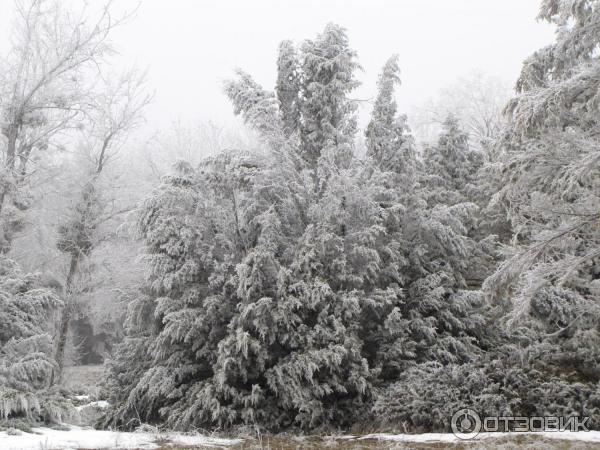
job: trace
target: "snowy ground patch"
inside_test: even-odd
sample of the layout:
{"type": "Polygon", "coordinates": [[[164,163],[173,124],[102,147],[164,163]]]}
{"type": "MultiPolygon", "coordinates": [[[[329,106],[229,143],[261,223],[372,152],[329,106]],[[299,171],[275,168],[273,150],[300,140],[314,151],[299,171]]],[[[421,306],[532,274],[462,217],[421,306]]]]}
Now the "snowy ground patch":
{"type": "Polygon", "coordinates": [[[224,448],[240,444],[242,440],[216,438],[199,435],[185,435],[173,433],[124,432],[106,431],[75,427],[68,431],[63,431],[46,428],[33,428],[36,434],[28,433],[23,433],[19,435],[10,435],[5,432],[0,432],[0,450],[36,450],[99,449],[156,449],[161,445],[170,444],[184,446],[199,446],[219,448],[224,448]]]}
{"type": "Polygon", "coordinates": [[[259,441],[255,438],[229,439],[197,435],[188,435],[173,433],[141,432],[125,432],[103,431],[73,426],[70,431],[62,431],[45,428],[34,428],[37,434],[23,433],[16,435],[0,432],[0,450],[57,450],[94,449],[138,449],[148,450],[172,446],[179,449],[178,446],[226,449],[241,446],[245,449],[273,448],[290,449],[320,449],[326,447],[333,447],[343,449],[424,449],[437,444],[448,448],[460,450],[469,448],[488,449],[500,447],[519,449],[543,448],[550,449],[558,448],[563,449],[572,448],[565,442],[571,442],[579,448],[600,448],[600,432],[554,432],[532,433],[482,433],[472,440],[462,440],[451,434],[437,433],[415,434],[373,434],[358,436],[345,435],[341,436],[296,436],[263,436],[259,441]]]}
{"type": "Polygon", "coordinates": [[[107,401],[101,400],[102,401],[98,401],[90,402],[90,403],[78,406],[75,408],[77,411],[81,411],[87,408],[93,408],[104,409],[108,408],[109,404],[107,401]]]}

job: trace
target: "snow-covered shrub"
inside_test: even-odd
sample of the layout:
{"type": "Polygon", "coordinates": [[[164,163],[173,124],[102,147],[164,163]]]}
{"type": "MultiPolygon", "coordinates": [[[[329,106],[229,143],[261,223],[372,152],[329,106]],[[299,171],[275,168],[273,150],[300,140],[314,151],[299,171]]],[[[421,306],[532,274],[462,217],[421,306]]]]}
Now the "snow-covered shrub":
{"type": "Polygon", "coordinates": [[[0,420],[4,420],[22,417],[30,421],[60,422],[67,412],[68,404],[56,389],[50,387],[55,365],[52,355],[52,343],[50,335],[49,319],[54,311],[61,305],[61,301],[52,289],[44,287],[40,277],[34,274],[23,273],[15,262],[1,255],[0,260],[0,420]]]}
{"type": "Polygon", "coordinates": [[[482,417],[535,417],[546,416],[567,417],[574,416],[591,417],[586,426],[597,429],[600,425],[600,390],[596,383],[574,382],[545,373],[524,365],[509,363],[505,360],[492,360],[460,365],[452,364],[444,366],[438,363],[427,363],[403,373],[399,381],[380,391],[374,410],[383,427],[391,430],[419,432],[427,431],[450,432],[452,414],[463,408],[469,408],[475,411],[482,417]]]}

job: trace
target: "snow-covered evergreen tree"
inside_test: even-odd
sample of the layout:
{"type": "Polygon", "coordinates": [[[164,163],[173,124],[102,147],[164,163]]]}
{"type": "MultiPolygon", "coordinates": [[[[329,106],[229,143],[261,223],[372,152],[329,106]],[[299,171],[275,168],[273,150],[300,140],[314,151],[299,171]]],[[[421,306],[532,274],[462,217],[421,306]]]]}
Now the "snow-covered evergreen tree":
{"type": "Polygon", "coordinates": [[[69,413],[69,406],[62,396],[49,385],[56,367],[52,352],[52,315],[62,304],[53,288],[45,287],[39,275],[24,273],[15,262],[5,257],[0,257],[0,422],[10,419],[22,418],[30,422],[42,421],[51,422],[60,422],[69,413]]]}
{"type": "Polygon", "coordinates": [[[477,151],[470,148],[467,134],[461,130],[458,120],[453,116],[448,116],[442,126],[442,130],[436,146],[426,146],[423,157],[426,180],[431,196],[427,199],[430,204],[440,203],[450,205],[467,202],[472,202],[476,196],[474,183],[476,180],[477,174],[483,163],[483,155],[481,151],[477,151]]]}
{"type": "Polygon", "coordinates": [[[517,87],[519,94],[507,107],[510,122],[502,143],[505,154],[503,187],[494,199],[508,210],[514,232],[512,245],[506,248],[507,259],[485,285],[493,297],[510,309],[513,332],[526,346],[526,358],[533,364],[578,380],[597,381],[600,352],[599,302],[600,298],[600,229],[598,225],[600,218],[600,183],[598,139],[600,124],[597,114],[600,60],[596,50],[600,35],[600,2],[590,0],[565,1],[547,0],[542,2],[540,18],[557,26],[555,43],[538,51],[525,61],[517,87]]]}
{"type": "Polygon", "coordinates": [[[394,98],[395,87],[400,85],[400,71],[398,63],[398,56],[394,55],[385,64],[378,81],[378,94],[375,102],[370,121],[365,132],[366,137],[367,157],[373,159],[377,166],[383,169],[407,174],[415,169],[416,156],[413,139],[408,133],[408,127],[406,121],[406,116],[397,115],[397,104],[394,98]]]}
{"type": "Polygon", "coordinates": [[[320,159],[326,159],[342,166],[347,166],[352,158],[355,132],[357,126],[355,112],[358,105],[346,96],[359,85],[354,72],[360,67],[356,59],[356,52],[349,47],[349,43],[345,30],[340,26],[330,23],[316,39],[305,41],[301,49],[302,75],[300,108],[302,117],[300,130],[302,154],[312,167],[316,167],[320,159]]]}
{"type": "MultiPolygon", "coordinates": [[[[511,245],[505,248],[506,261],[485,283],[485,290],[496,303],[488,315],[488,337],[482,339],[486,352],[471,360],[456,364],[425,363],[405,370],[377,401],[374,411],[391,424],[401,422],[413,430],[449,429],[448,417],[463,404],[474,408],[483,416],[583,415],[592,417],[592,427],[599,427],[598,356],[598,294],[596,284],[598,197],[596,141],[597,123],[594,118],[596,83],[589,75],[598,63],[593,42],[597,42],[598,1],[543,1],[541,17],[558,25],[557,42],[527,59],[518,85],[519,95],[508,106],[509,124],[499,145],[502,170],[494,172],[494,166],[487,168],[491,174],[500,173],[502,178],[480,186],[488,190],[493,184],[500,188],[491,205],[508,213],[514,233],[511,245]],[[503,311],[508,311],[508,328],[503,328],[504,321],[499,320],[503,311]]],[[[445,209],[447,204],[464,205],[472,193],[463,189],[470,173],[459,172],[469,166],[466,141],[456,127],[447,127],[438,144],[425,152],[424,171],[435,174],[422,179],[427,199],[445,209]],[[444,187],[439,191],[427,189],[427,182],[436,180],[444,187]]]]}
{"type": "Polygon", "coordinates": [[[284,128],[287,135],[298,130],[299,122],[299,116],[300,64],[297,51],[292,41],[285,40],[280,43],[277,64],[278,73],[276,87],[276,94],[280,104],[281,117],[284,124],[284,128]]]}
{"type": "Polygon", "coordinates": [[[250,125],[272,148],[278,148],[282,146],[285,141],[285,133],[282,119],[280,115],[279,103],[274,93],[264,89],[251,78],[251,76],[241,70],[237,70],[237,80],[228,80],[224,86],[224,91],[231,101],[234,107],[234,113],[243,117],[244,121],[250,125]]]}
{"type": "MultiPolygon", "coordinates": [[[[301,48],[298,78],[303,81],[297,99],[278,100],[240,71],[238,79],[224,85],[237,113],[268,142],[271,151],[263,157],[231,151],[206,160],[197,169],[181,164],[178,173],[169,177],[142,207],[140,229],[147,245],[148,282],[138,300],[131,305],[128,321],[129,334],[111,368],[115,408],[108,414],[106,424],[133,426],[137,420],[162,423],[177,428],[253,425],[272,430],[298,427],[306,430],[350,426],[369,417],[378,387],[385,386],[408,368],[432,360],[455,364],[472,358],[484,333],[482,296],[465,290],[465,260],[471,256],[466,226],[470,210],[460,205],[428,207],[416,173],[417,162],[414,142],[393,101],[393,88],[397,81],[397,63],[391,58],[379,82],[380,91],[368,132],[370,151],[367,162],[354,158],[355,105],[347,96],[357,84],[353,75],[358,66],[343,29],[330,24],[315,41],[306,41],[301,48]],[[298,103],[299,119],[294,131],[281,109],[298,103]]],[[[280,72],[290,68],[280,64],[280,72]]]]}
{"type": "MultiPolygon", "coordinates": [[[[429,361],[437,361],[443,364],[468,361],[477,354],[479,346],[483,344],[482,333],[485,321],[483,314],[485,306],[479,293],[467,290],[468,261],[480,259],[482,255],[476,244],[467,234],[473,222],[474,206],[466,203],[448,204],[439,203],[427,204],[433,187],[422,177],[417,177],[417,171],[428,170],[416,158],[415,144],[402,115],[398,117],[393,88],[399,81],[399,72],[396,59],[392,58],[385,64],[379,83],[379,91],[367,132],[368,157],[365,173],[369,175],[369,182],[376,193],[374,197],[378,203],[385,231],[381,248],[383,256],[395,253],[394,270],[399,277],[394,281],[401,290],[384,311],[372,336],[379,346],[384,380],[392,381],[409,367],[429,361]]],[[[387,260],[383,267],[391,267],[387,260]]]]}
{"type": "Polygon", "coordinates": [[[467,134],[463,132],[455,116],[448,116],[443,124],[437,144],[426,146],[423,155],[422,183],[424,187],[424,195],[430,207],[446,205],[464,211],[463,222],[466,231],[470,257],[466,258],[468,284],[473,288],[479,288],[486,277],[491,273],[497,261],[496,255],[497,236],[493,233],[497,228],[497,218],[488,219],[487,205],[493,184],[483,178],[484,174],[490,170],[485,165],[482,151],[471,148],[467,134]]]}

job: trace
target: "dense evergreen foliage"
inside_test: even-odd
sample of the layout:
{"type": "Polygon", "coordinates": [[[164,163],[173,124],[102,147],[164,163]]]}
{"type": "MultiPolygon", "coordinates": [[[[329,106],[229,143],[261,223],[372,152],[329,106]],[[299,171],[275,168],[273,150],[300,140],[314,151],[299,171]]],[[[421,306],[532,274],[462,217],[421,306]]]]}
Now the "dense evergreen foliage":
{"type": "Polygon", "coordinates": [[[54,289],[50,287],[45,287],[39,275],[24,273],[15,262],[5,257],[0,257],[0,422],[8,419],[23,418],[33,421],[61,422],[68,413],[69,406],[60,393],[50,385],[56,365],[52,355],[52,323],[50,319],[61,303],[54,289]]]}
{"type": "MultiPolygon", "coordinates": [[[[597,419],[597,293],[594,289],[595,234],[595,182],[588,158],[594,158],[593,117],[583,120],[572,110],[594,100],[579,98],[553,108],[532,108],[530,103],[582,85],[595,54],[583,48],[575,59],[567,49],[569,33],[560,33],[558,44],[535,55],[525,65],[518,89],[523,93],[508,105],[509,123],[493,151],[473,150],[456,117],[447,117],[438,141],[419,155],[404,116],[399,115],[393,93],[400,82],[397,56],[384,65],[366,134],[366,159],[355,158],[356,103],[348,97],[357,85],[354,73],[359,66],[343,29],[329,24],[321,35],[297,48],[287,40],[280,45],[276,93],[265,90],[244,73],[224,87],[237,112],[262,138],[268,150],[260,156],[231,152],[207,160],[196,169],[181,163],[176,174],[168,178],[143,207],[139,226],[147,247],[149,277],[144,296],[131,306],[129,334],[113,364],[114,408],[106,423],[128,427],[135,418],[179,428],[251,425],[267,429],[349,427],[365,420],[412,430],[447,430],[453,410],[468,404],[486,414],[585,414],[597,419]],[[498,241],[512,257],[495,272],[498,241]],[[550,212],[557,205],[562,205],[563,214],[550,212]]],[[[560,24],[575,13],[573,33],[585,33],[594,8],[569,11],[545,2],[543,16],[560,24]]]]}
{"type": "MultiPolygon", "coordinates": [[[[358,66],[343,29],[331,24],[314,40],[300,46],[298,71],[302,83],[293,100],[288,89],[277,90],[282,99],[261,88],[245,73],[225,85],[236,111],[262,135],[270,150],[261,157],[230,152],[207,160],[196,169],[182,163],[143,206],[139,227],[147,245],[149,271],[148,292],[130,307],[130,336],[122,346],[112,369],[116,408],[107,423],[126,426],[133,420],[161,422],[176,428],[257,425],[265,429],[349,427],[362,418],[369,418],[378,391],[410,367],[426,362],[461,363],[472,360],[485,342],[485,306],[481,294],[466,289],[467,260],[484,258],[485,246],[469,237],[475,204],[429,204],[416,171],[420,165],[405,119],[397,114],[392,92],[400,77],[395,57],[386,64],[379,83],[380,90],[367,132],[368,156],[363,162],[353,156],[356,104],[346,96],[357,86],[353,73],[358,66]],[[298,129],[290,130],[292,109],[298,105],[298,129]]],[[[289,64],[280,64],[280,69],[289,72],[289,64]]],[[[287,55],[296,53],[283,43],[287,55]]]]}
{"type": "Polygon", "coordinates": [[[598,40],[598,1],[559,2],[544,1],[539,17],[559,27],[555,43],[537,52],[525,61],[517,86],[519,94],[505,108],[510,122],[498,146],[502,154],[502,187],[492,200],[506,209],[514,231],[514,237],[504,250],[505,260],[494,275],[486,281],[485,289],[492,299],[508,311],[506,320],[509,331],[525,364],[568,381],[587,384],[587,389],[596,389],[600,376],[598,364],[600,336],[599,289],[600,260],[598,250],[600,231],[598,224],[600,199],[598,195],[600,176],[598,161],[597,75],[600,68],[600,61],[595,50],[598,40]]]}

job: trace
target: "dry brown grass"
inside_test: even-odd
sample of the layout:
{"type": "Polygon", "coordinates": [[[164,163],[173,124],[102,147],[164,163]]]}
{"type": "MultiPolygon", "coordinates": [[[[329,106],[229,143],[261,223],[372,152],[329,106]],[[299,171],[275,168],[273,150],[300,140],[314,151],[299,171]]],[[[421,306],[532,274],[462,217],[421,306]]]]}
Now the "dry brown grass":
{"type": "MultiPolygon", "coordinates": [[[[493,449],[512,450],[600,450],[600,443],[578,442],[550,439],[543,437],[527,435],[511,435],[504,437],[487,439],[476,441],[468,441],[457,443],[397,443],[388,441],[366,440],[354,440],[317,437],[295,437],[265,436],[258,438],[245,440],[243,444],[231,447],[219,447],[223,449],[236,450],[316,450],[321,449],[344,450],[372,450],[376,449],[387,450],[437,450],[441,449],[460,450],[489,450],[493,449]]],[[[173,445],[166,441],[160,441],[158,450],[194,450],[215,449],[215,446],[181,446],[173,445]]],[[[110,449],[95,449],[99,450],[112,450],[110,449]]]]}

